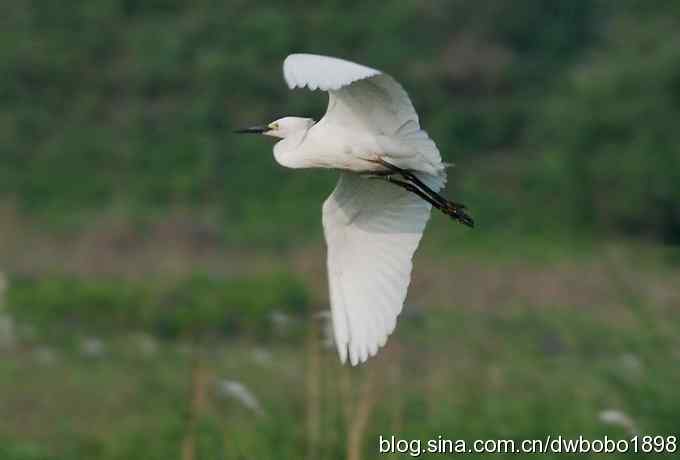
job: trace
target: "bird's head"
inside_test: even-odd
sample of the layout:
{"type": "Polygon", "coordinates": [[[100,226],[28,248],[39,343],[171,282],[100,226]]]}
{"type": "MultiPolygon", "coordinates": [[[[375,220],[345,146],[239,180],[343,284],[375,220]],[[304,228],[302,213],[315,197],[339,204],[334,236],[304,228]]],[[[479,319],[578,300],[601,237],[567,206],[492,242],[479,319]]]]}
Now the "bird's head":
{"type": "Polygon", "coordinates": [[[236,130],[235,133],[243,133],[260,134],[280,138],[285,138],[293,134],[301,131],[305,131],[313,126],[315,122],[312,118],[290,117],[285,117],[274,121],[265,126],[255,126],[236,130]]]}

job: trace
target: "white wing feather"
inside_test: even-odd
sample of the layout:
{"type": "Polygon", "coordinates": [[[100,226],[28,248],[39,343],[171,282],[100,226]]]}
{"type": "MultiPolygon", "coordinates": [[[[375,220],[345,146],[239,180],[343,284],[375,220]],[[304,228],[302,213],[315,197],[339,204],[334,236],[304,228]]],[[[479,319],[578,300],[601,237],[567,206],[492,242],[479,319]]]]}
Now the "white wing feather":
{"type": "Polygon", "coordinates": [[[377,70],[338,58],[309,54],[291,54],[284,61],[283,67],[284,77],[290,89],[307,86],[312,90],[320,89],[326,91],[339,89],[355,81],[382,74],[377,70]]]}
{"type": "MultiPolygon", "coordinates": [[[[343,173],[335,189],[323,206],[323,224],[328,250],[328,271],[332,316],[336,344],[342,363],[346,361],[348,354],[351,364],[355,365],[376,354],[378,348],[383,346],[395,327],[397,318],[402,309],[410,281],[413,255],[418,245],[430,214],[430,205],[416,196],[384,181],[366,179],[352,173],[343,173]]],[[[437,189],[438,179],[429,177],[430,185],[437,189]]]]}
{"type": "Polygon", "coordinates": [[[313,90],[318,88],[329,92],[329,103],[326,113],[320,123],[328,123],[368,131],[377,134],[392,147],[399,147],[392,150],[393,156],[386,158],[400,167],[423,171],[444,177],[445,166],[436,145],[420,127],[419,118],[407,93],[392,77],[377,70],[362,65],[336,58],[309,54],[292,54],[285,59],[283,67],[285,80],[291,89],[306,86],[313,90]]]}
{"type": "MultiPolygon", "coordinates": [[[[430,205],[415,195],[384,181],[366,179],[352,173],[343,173],[336,188],[323,205],[323,222],[328,251],[328,271],[332,316],[336,344],[342,363],[349,359],[353,366],[374,355],[394,329],[405,300],[412,270],[412,259],[430,214],[430,205]]],[[[377,70],[337,58],[307,54],[294,54],[287,57],[283,67],[285,80],[291,89],[299,87],[329,91],[329,103],[326,115],[318,122],[333,124],[373,133],[379,141],[390,147],[391,156],[385,158],[401,167],[423,172],[420,176],[432,189],[439,190],[446,181],[445,168],[436,145],[420,127],[418,116],[406,92],[393,78],[377,70]]]]}

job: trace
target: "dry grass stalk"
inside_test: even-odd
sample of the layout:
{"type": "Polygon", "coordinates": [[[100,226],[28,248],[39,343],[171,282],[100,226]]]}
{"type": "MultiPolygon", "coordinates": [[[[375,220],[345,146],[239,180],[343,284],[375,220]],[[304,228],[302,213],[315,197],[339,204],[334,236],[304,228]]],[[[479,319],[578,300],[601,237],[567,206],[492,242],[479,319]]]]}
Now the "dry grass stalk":
{"type": "Polygon", "coordinates": [[[372,413],[378,399],[377,394],[378,361],[372,366],[368,366],[366,370],[366,377],[362,386],[352,417],[348,417],[347,438],[347,460],[361,460],[361,450],[363,443],[365,433],[372,413]]]}
{"type": "Polygon", "coordinates": [[[187,428],[181,446],[181,460],[194,460],[197,458],[196,453],[196,448],[197,426],[201,416],[207,406],[208,400],[207,390],[208,382],[208,370],[204,366],[202,361],[201,352],[198,346],[194,345],[192,348],[192,362],[191,381],[187,428]]]}
{"type": "Polygon", "coordinates": [[[316,311],[312,311],[310,316],[307,341],[308,362],[306,379],[307,439],[307,458],[310,460],[316,460],[318,456],[321,433],[321,376],[320,319],[316,311]]]}

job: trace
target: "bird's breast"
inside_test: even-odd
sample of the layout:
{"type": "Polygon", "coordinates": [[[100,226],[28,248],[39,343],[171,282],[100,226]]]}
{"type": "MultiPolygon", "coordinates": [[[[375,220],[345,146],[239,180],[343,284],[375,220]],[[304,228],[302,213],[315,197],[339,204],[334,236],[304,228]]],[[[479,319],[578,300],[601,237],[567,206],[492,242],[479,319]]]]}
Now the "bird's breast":
{"type": "Polygon", "coordinates": [[[328,168],[363,172],[377,168],[375,164],[370,161],[380,156],[380,147],[374,135],[357,130],[351,130],[338,126],[323,126],[315,125],[307,134],[297,142],[287,139],[280,142],[275,146],[274,153],[277,162],[285,167],[296,168],[328,168]]]}

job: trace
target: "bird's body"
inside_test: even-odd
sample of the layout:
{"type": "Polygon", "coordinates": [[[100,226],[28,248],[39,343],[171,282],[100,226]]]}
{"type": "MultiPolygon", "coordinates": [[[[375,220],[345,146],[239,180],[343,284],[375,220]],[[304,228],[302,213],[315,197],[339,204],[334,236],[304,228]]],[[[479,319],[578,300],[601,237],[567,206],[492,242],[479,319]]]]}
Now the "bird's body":
{"type": "MultiPolygon", "coordinates": [[[[329,168],[357,172],[386,171],[385,167],[375,162],[381,158],[398,166],[411,170],[414,162],[418,162],[418,152],[404,147],[398,138],[389,135],[372,132],[366,129],[356,129],[333,122],[327,122],[323,120],[280,141],[274,147],[275,160],[284,167],[293,168],[329,168]]],[[[431,174],[443,173],[443,168],[439,171],[426,165],[422,168],[431,174]]]]}
{"type": "Polygon", "coordinates": [[[281,138],[274,148],[274,157],[280,165],[291,168],[331,168],[343,171],[338,184],[323,206],[322,218],[328,250],[328,277],[335,342],[342,362],[348,359],[354,365],[374,355],[394,329],[405,300],[411,274],[412,260],[433,206],[464,223],[473,225],[462,205],[450,202],[437,194],[446,182],[445,166],[435,144],[421,128],[417,114],[407,94],[393,78],[377,70],[337,58],[295,53],[284,60],[284,76],[291,89],[297,86],[329,91],[328,111],[318,123],[308,118],[284,117],[265,127],[248,128],[240,131],[259,133],[281,138]]]}
{"type": "Polygon", "coordinates": [[[381,149],[378,139],[369,131],[355,132],[343,126],[321,122],[315,124],[311,127],[277,143],[274,148],[274,155],[277,162],[283,166],[291,168],[331,168],[359,172],[379,169],[379,165],[366,161],[371,159],[375,160],[381,149]]]}

